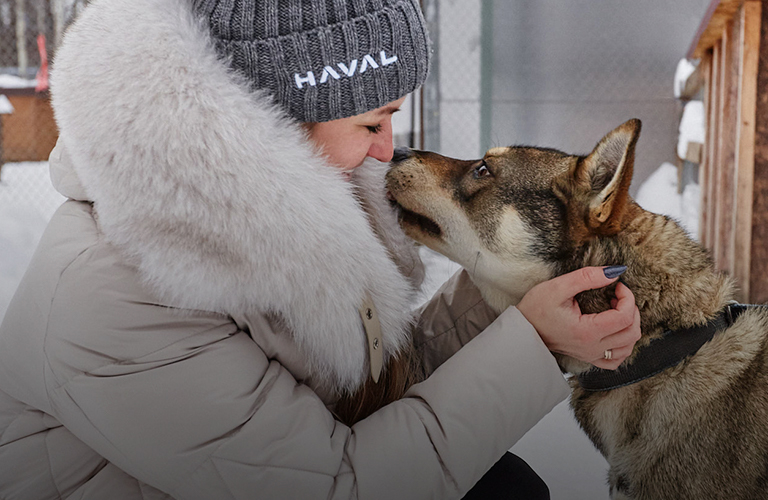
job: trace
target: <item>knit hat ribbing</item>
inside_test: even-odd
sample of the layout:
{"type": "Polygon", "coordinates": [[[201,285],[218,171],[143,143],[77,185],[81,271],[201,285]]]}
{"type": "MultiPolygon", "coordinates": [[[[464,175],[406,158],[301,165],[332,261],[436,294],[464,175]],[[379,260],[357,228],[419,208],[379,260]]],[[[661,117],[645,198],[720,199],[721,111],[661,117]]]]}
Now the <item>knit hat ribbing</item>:
{"type": "Polygon", "coordinates": [[[428,40],[424,20],[416,0],[193,0],[195,11],[207,21],[218,52],[228,59],[230,66],[245,76],[255,89],[266,89],[292,117],[304,122],[327,121],[360,114],[382,106],[417,89],[426,79],[429,60],[428,40]]]}

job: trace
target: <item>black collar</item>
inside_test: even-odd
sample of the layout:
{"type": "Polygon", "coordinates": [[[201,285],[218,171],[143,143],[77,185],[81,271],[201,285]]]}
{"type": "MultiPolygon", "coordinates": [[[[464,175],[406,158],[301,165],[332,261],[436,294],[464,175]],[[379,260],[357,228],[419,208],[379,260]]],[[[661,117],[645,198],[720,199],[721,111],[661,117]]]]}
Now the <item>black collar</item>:
{"type": "Polygon", "coordinates": [[[578,375],[579,384],[585,391],[604,391],[630,385],[653,376],[668,368],[675,366],[689,356],[695,353],[718,332],[730,327],[739,315],[745,310],[760,307],[768,310],[768,306],[764,306],[741,304],[729,304],[713,319],[704,325],[673,331],[665,331],[661,337],[654,339],[644,348],[639,351],[631,364],[622,366],[615,371],[595,368],[578,375]]]}

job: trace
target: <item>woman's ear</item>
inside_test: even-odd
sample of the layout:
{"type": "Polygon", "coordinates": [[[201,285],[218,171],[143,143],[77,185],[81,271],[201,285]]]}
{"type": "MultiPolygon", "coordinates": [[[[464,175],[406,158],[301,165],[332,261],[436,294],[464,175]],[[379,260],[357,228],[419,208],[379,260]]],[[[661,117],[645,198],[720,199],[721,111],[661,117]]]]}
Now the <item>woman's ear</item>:
{"type": "Polygon", "coordinates": [[[627,207],[629,199],[628,190],[632,179],[635,147],[640,133],[641,123],[639,119],[632,119],[619,126],[605,136],[588,156],[578,161],[572,173],[571,183],[587,196],[579,197],[586,206],[582,207],[587,227],[591,232],[602,235],[612,235],[619,231],[623,213],[627,207]]]}

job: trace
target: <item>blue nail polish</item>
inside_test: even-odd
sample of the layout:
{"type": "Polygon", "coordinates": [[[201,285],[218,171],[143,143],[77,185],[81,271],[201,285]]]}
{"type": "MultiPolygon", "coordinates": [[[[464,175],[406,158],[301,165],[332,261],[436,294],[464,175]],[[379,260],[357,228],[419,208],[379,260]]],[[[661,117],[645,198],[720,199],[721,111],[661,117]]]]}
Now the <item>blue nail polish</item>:
{"type": "Polygon", "coordinates": [[[627,270],[627,266],[621,265],[615,265],[609,266],[603,269],[605,276],[610,279],[616,278],[623,274],[627,270]]]}

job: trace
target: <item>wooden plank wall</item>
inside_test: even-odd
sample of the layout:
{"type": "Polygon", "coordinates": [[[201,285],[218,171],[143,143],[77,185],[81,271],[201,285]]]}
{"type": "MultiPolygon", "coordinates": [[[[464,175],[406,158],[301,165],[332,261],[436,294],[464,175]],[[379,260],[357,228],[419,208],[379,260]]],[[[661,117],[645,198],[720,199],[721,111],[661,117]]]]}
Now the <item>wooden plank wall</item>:
{"type": "MultiPolygon", "coordinates": [[[[740,272],[743,280],[749,277],[749,295],[751,300],[758,303],[768,303],[768,1],[764,0],[760,4],[759,13],[751,12],[752,16],[762,20],[758,27],[752,26],[750,37],[757,38],[757,43],[753,38],[749,45],[759,45],[758,54],[750,53],[750,65],[755,63],[757,76],[754,82],[756,88],[745,90],[755,98],[755,115],[745,112],[743,116],[746,135],[751,128],[754,134],[754,153],[752,157],[752,187],[751,214],[744,213],[744,221],[738,221],[745,225],[751,223],[751,232],[747,228],[744,232],[751,235],[751,240],[739,242],[745,247],[742,251],[749,254],[751,260],[740,263],[749,266],[740,272]],[[751,127],[745,121],[751,116],[755,125],[751,127]],[[751,250],[746,250],[747,244],[751,250]]],[[[744,184],[749,183],[748,172],[744,172],[744,184]]],[[[751,153],[748,148],[743,155],[746,159],[751,153]]]]}
{"type": "Polygon", "coordinates": [[[22,91],[3,91],[14,108],[14,112],[6,115],[0,115],[0,165],[5,162],[46,161],[58,138],[58,132],[48,93],[35,93],[33,89],[22,91]]]}
{"type": "Polygon", "coordinates": [[[718,120],[720,124],[718,140],[718,174],[715,178],[716,186],[715,198],[716,202],[713,252],[717,268],[731,270],[733,263],[732,255],[733,225],[730,219],[733,213],[734,197],[734,172],[737,135],[736,130],[736,114],[739,96],[738,73],[740,24],[738,18],[728,21],[724,27],[720,43],[721,47],[721,66],[719,72],[720,81],[718,82],[719,100],[718,120]]]}
{"type": "Polygon", "coordinates": [[[731,0],[713,3],[705,20],[708,25],[700,30],[691,52],[700,54],[705,87],[705,108],[707,115],[706,145],[700,171],[700,183],[702,190],[701,241],[712,253],[716,266],[734,276],[739,286],[738,299],[745,302],[768,302],[768,115],[768,18],[768,0],[750,0],[737,3],[731,0]]]}

